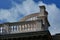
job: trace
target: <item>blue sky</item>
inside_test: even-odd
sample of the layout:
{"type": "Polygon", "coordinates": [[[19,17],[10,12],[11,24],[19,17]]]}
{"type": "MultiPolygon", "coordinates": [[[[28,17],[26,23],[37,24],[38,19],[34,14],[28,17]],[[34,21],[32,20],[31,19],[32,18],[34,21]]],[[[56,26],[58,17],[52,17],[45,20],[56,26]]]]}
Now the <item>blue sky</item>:
{"type": "Polygon", "coordinates": [[[48,19],[50,23],[51,26],[50,26],[49,30],[51,33],[52,34],[60,33],[60,0],[56,1],[58,0],[0,0],[0,23],[11,22],[17,22],[18,21],[23,17],[30,14],[35,13],[40,11],[38,6],[43,5],[47,6],[46,7],[46,11],[47,10],[49,14],[48,15],[48,19]]]}

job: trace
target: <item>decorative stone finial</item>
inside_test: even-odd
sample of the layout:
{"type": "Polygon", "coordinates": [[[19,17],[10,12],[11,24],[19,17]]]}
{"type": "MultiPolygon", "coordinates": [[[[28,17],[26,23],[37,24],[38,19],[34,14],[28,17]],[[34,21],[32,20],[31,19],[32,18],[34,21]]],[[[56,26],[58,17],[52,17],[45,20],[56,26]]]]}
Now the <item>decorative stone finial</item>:
{"type": "Polygon", "coordinates": [[[44,5],[43,6],[39,6],[40,9],[46,9],[44,5]]]}

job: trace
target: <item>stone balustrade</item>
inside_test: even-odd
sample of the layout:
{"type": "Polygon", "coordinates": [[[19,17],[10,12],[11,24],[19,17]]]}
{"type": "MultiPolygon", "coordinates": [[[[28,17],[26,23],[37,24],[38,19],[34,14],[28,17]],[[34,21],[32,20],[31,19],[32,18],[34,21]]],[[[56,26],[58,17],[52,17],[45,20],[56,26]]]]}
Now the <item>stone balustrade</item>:
{"type": "Polygon", "coordinates": [[[34,20],[36,21],[32,21],[20,22],[8,23],[0,24],[0,34],[9,34],[18,33],[31,32],[38,31],[42,31],[42,22],[39,20],[34,20]]]}

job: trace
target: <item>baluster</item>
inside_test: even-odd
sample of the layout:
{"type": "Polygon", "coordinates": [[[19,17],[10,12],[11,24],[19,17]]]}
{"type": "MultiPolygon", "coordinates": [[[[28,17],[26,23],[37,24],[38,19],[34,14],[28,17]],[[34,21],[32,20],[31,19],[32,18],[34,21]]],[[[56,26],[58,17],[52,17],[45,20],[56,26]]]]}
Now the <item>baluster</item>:
{"type": "Polygon", "coordinates": [[[34,22],[33,25],[33,31],[36,31],[35,24],[34,22]]]}
{"type": "Polygon", "coordinates": [[[36,32],[38,27],[37,23],[35,24],[36,26],[35,25],[36,28],[36,32]]]}
{"type": "Polygon", "coordinates": [[[27,23],[27,31],[29,31],[29,27],[27,23]]]}
{"type": "Polygon", "coordinates": [[[25,23],[24,25],[24,33],[25,31],[25,23]]]}
{"type": "Polygon", "coordinates": [[[20,31],[20,26],[18,25],[17,25],[19,33],[20,31]]]}
{"type": "Polygon", "coordinates": [[[27,32],[27,24],[25,24],[25,32],[27,32]]]}
{"type": "Polygon", "coordinates": [[[34,24],[32,22],[31,26],[32,24],[32,31],[34,31],[34,24]]]}
{"type": "Polygon", "coordinates": [[[23,25],[21,25],[21,30],[23,33],[23,25]]]}
{"type": "Polygon", "coordinates": [[[28,27],[28,24],[26,24],[27,26],[27,33],[29,29],[28,27]]]}
{"type": "Polygon", "coordinates": [[[30,32],[31,30],[31,24],[29,24],[30,28],[30,32]]]}
{"type": "Polygon", "coordinates": [[[34,22],[33,26],[35,27],[33,28],[35,32],[36,30],[36,26],[34,22]]]}
{"type": "Polygon", "coordinates": [[[31,31],[31,26],[32,25],[28,24],[28,31],[31,31]]]}
{"type": "Polygon", "coordinates": [[[31,30],[32,32],[32,24],[30,24],[31,30]]]}
{"type": "Polygon", "coordinates": [[[21,27],[21,32],[23,29],[22,28],[22,24],[21,27]]]}
{"type": "Polygon", "coordinates": [[[0,34],[1,32],[1,26],[0,28],[0,34]]]}
{"type": "Polygon", "coordinates": [[[35,27],[33,23],[32,25],[33,27],[33,31],[35,31],[35,27]]]}
{"type": "Polygon", "coordinates": [[[37,26],[35,22],[34,25],[34,30],[36,31],[37,26]]]}
{"type": "Polygon", "coordinates": [[[14,24],[12,27],[12,31],[16,31],[14,29],[14,24]]]}
{"type": "Polygon", "coordinates": [[[9,28],[9,35],[11,33],[11,29],[12,31],[10,24],[8,30],[9,28]]]}
{"type": "Polygon", "coordinates": [[[22,32],[22,25],[20,25],[20,32],[22,32]]]}
{"type": "Polygon", "coordinates": [[[2,27],[0,27],[0,31],[2,35],[2,27]]]}
{"type": "Polygon", "coordinates": [[[19,30],[18,29],[18,25],[16,25],[17,29],[18,32],[19,30]]]}
{"type": "Polygon", "coordinates": [[[24,25],[24,33],[25,31],[25,23],[24,25]]]}
{"type": "Polygon", "coordinates": [[[28,26],[28,31],[31,31],[31,27],[29,23],[28,26]]]}
{"type": "Polygon", "coordinates": [[[18,25],[16,25],[17,32],[18,30],[19,32],[18,28],[18,25]]]}
{"type": "Polygon", "coordinates": [[[28,23],[28,31],[30,31],[30,25],[28,23]]]}
{"type": "Polygon", "coordinates": [[[28,24],[25,25],[27,26],[26,29],[27,29],[26,32],[28,32],[28,24]]]}
{"type": "Polygon", "coordinates": [[[22,25],[19,25],[20,29],[20,33],[22,30],[22,25]]]}
{"type": "Polygon", "coordinates": [[[36,32],[38,29],[38,23],[36,21],[36,32]]]}
{"type": "Polygon", "coordinates": [[[22,30],[24,33],[24,23],[22,26],[22,30]]]}
{"type": "Polygon", "coordinates": [[[31,24],[32,32],[34,29],[33,23],[32,22],[31,24]]]}

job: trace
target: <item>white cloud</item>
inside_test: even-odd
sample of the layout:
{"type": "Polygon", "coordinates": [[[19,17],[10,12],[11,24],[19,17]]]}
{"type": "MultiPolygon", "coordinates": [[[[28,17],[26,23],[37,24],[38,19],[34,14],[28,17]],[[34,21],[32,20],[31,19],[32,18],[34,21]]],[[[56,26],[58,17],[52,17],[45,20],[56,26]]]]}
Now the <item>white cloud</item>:
{"type": "Polygon", "coordinates": [[[11,14],[13,13],[9,11],[11,10],[1,9],[0,12],[0,20],[6,19],[8,22],[16,21],[16,19],[12,16],[15,14],[11,14]]]}
{"type": "Polygon", "coordinates": [[[60,9],[55,6],[57,5],[53,4],[48,5],[44,3],[41,1],[39,3],[35,3],[35,2],[31,0],[27,0],[25,1],[21,4],[17,4],[16,2],[12,1],[13,7],[10,9],[0,9],[0,20],[6,19],[8,23],[9,22],[13,22],[18,21],[17,19],[20,13],[21,16],[21,14],[28,15],[32,13],[35,13],[40,11],[38,6],[41,5],[45,5],[46,6],[46,10],[47,10],[49,14],[48,15],[48,19],[51,25],[50,29],[49,29],[52,34],[60,32],[59,30],[56,30],[59,28],[60,24],[59,20],[60,22],[59,16],[60,18],[60,9]],[[59,22],[59,23],[58,24],[58,22],[59,22]],[[57,26],[58,26],[58,27],[57,28],[57,26]]]}
{"type": "Polygon", "coordinates": [[[13,7],[10,9],[0,9],[0,17],[1,15],[0,19],[2,20],[5,19],[9,22],[13,22],[17,21],[17,16],[18,18],[19,14],[22,14],[27,15],[33,13],[40,11],[38,9],[40,8],[35,4],[37,3],[35,3],[31,0],[27,0],[22,3],[24,4],[17,4],[16,2],[12,1],[13,7]]]}
{"type": "Polygon", "coordinates": [[[42,3],[44,2],[39,2],[38,6],[39,5],[45,5],[46,7],[47,12],[48,10],[48,18],[50,25],[51,25],[49,29],[52,35],[58,33],[60,33],[60,30],[59,32],[60,29],[59,30],[60,27],[60,18],[59,20],[60,14],[60,9],[58,8],[57,7],[54,3],[49,5],[42,3]]]}

